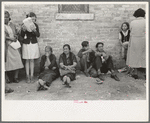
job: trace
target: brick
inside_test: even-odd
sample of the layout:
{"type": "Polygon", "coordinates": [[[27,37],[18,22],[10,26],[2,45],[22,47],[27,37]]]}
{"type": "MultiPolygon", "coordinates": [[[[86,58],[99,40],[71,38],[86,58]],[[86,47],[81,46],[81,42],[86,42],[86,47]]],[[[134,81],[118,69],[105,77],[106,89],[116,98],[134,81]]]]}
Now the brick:
{"type": "MultiPolygon", "coordinates": [[[[96,43],[100,41],[105,43],[105,48],[113,57],[114,63],[116,67],[122,67],[123,65],[121,58],[121,47],[119,43],[118,36],[119,31],[121,24],[125,21],[131,22],[131,21],[135,19],[133,16],[134,11],[140,7],[144,9],[147,8],[142,4],[138,5],[134,4],[90,4],[90,13],[94,14],[94,18],[90,21],[86,20],[87,21],[81,20],[56,20],[56,14],[58,11],[58,5],[56,4],[39,4],[27,5],[23,4],[24,5],[8,5],[7,4],[6,9],[10,11],[11,16],[12,20],[15,24],[21,24],[23,19],[25,18],[27,13],[31,11],[35,12],[37,16],[37,24],[39,25],[39,29],[41,34],[40,38],[38,39],[40,51],[40,54],[43,55],[45,46],[48,45],[52,46],[54,53],[58,59],[60,54],[63,52],[63,45],[67,43],[70,44],[72,50],[76,55],[81,47],[81,42],[85,40],[91,41],[90,42],[90,44],[91,48],[95,49],[95,47],[96,43]]],[[[38,63],[38,59],[35,65],[35,69],[37,70],[39,66],[38,63]]]]}

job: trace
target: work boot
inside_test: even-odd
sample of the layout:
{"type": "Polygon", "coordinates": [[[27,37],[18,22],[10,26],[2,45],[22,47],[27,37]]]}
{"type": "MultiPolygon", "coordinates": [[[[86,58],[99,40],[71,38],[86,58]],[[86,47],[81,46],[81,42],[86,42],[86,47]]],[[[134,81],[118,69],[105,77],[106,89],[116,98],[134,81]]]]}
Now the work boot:
{"type": "Polygon", "coordinates": [[[117,76],[116,74],[112,74],[111,77],[112,78],[116,80],[116,81],[120,81],[120,80],[117,76]]]}
{"type": "Polygon", "coordinates": [[[90,77],[89,73],[88,72],[84,72],[84,74],[87,76],[85,77],[90,77]]]}
{"type": "Polygon", "coordinates": [[[101,74],[100,73],[98,78],[103,81],[105,80],[103,75],[101,74]]]}

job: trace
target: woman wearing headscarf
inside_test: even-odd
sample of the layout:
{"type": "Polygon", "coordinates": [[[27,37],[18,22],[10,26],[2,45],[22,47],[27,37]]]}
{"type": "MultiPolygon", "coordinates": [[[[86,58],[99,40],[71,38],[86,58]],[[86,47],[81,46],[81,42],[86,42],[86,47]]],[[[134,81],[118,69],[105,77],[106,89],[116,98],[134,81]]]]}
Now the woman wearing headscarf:
{"type": "Polygon", "coordinates": [[[37,85],[38,83],[38,90],[47,90],[48,88],[55,79],[59,77],[59,70],[56,62],[56,58],[54,54],[53,53],[52,48],[50,46],[46,46],[45,49],[45,54],[41,57],[40,66],[40,72],[39,79],[37,85]]]}
{"type": "Polygon", "coordinates": [[[5,26],[4,24],[5,28],[5,69],[7,72],[12,71],[14,72],[13,81],[13,82],[17,83],[19,82],[18,77],[19,69],[23,68],[24,67],[22,63],[21,56],[19,50],[20,49],[14,49],[11,45],[12,42],[16,42],[18,37],[18,35],[16,27],[11,21],[10,23],[11,18],[10,20],[10,15],[8,11],[5,11],[5,26]]]}

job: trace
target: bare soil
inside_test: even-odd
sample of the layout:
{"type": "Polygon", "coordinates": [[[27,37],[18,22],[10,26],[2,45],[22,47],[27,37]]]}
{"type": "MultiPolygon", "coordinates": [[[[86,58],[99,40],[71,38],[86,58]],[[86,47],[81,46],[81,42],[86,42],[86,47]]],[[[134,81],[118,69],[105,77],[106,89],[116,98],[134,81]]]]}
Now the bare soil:
{"type": "MultiPolygon", "coordinates": [[[[63,85],[62,84],[62,80],[61,82],[60,78],[56,79],[51,85],[49,90],[43,91],[37,91],[37,84],[36,82],[28,84],[26,82],[25,78],[22,78],[19,83],[12,83],[8,86],[15,90],[14,91],[13,93],[5,94],[5,99],[8,100],[146,100],[146,87],[144,86],[145,80],[136,80],[133,78],[128,76],[124,73],[119,73],[117,74],[121,81],[116,81],[110,77],[110,74],[105,75],[105,81],[101,84],[97,84],[95,78],[87,77],[82,73],[78,73],[77,76],[79,76],[76,80],[71,82],[71,88],[68,88],[63,85]]],[[[37,77],[35,77],[35,81],[37,81],[37,77]]]]}

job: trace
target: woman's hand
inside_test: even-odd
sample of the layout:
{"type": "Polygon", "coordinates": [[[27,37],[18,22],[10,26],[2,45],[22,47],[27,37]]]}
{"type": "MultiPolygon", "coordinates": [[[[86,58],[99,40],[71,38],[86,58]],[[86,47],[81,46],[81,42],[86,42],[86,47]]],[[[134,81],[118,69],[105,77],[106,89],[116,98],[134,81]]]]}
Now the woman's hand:
{"type": "Polygon", "coordinates": [[[36,28],[32,25],[31,24],[30,29],[33,31],[31,32],[36,32],[36,28]]]}
{"type": "Polygon", "coordinates": [[[15,37],[9,39],[13,42],[16,42],[17,40],[17,38],[15,37]]]}
{"type": "Polygon", "coordinates": [[[46,57],[49,57],[50,54],[47,52],[45,54],[46,57]]]}

